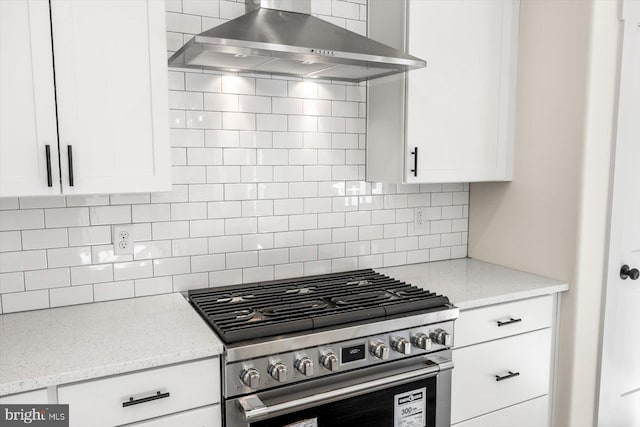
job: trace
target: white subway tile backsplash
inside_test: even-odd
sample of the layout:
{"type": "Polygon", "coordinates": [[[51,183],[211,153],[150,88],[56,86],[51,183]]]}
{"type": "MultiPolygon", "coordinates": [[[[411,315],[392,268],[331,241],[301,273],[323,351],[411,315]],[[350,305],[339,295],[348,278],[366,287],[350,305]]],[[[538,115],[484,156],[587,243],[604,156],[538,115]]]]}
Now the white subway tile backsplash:
{"type": "Polygon", "coordinates": [[[244,252],[234,253],[230,253],[226,254],[226,269],[233,269],[250,267],[254,267],[258,265],[258,251],[246,251],[244,252]]]}
{"type": "Polygon", "coordinates": [[[206,287],[208,286],[208,273],[194,273],[192,274],[188,274],[178,275],[173,277],[173,292],[183,292],[192,289],[196,289],[206,287]]]}
{"type": "Polygon", "coordinates": [[[70,273],[69,268],[60,268],[54,269],[29,271],[25,272],[24,276],[25,284],[26,291],[35,290],[69,286],[71,284],[70,279],[70,273]]]}
{"type": "Polygon", "coordinates": [[[72,267],[70,271],[71,285],[80,285],[114,281],[113,268],[112,264],[106,264],[104,265],[92,265],[77,267],[72,267]]]}
{"type": "Polygon", "coordinates": [[[173,240],[172,245],[172,252],[173,256],[180,256],[199,255],[208,253],[208,238],[192,238],[190,239],[183,239],[173,240]]]}
{"type": "Polygon", "coordinates": [[[33,270],[47,268],[47,264],[46,251],[42,250],[31,250],[33,251],[9,252],[0,253],[0,273],[5,273],[9,272],[33,270]]]}
{"type": "MultiPolygon", "coordinates": [[[[228,75],[222,75],[222,91],[226,93],[242,94],[247,95],[255,95],[255,79],[251,78],[228,75]]],[[[240,7],[244,8],[243,3],[240,7]]]]}
{"type": "Polygon", "coordinates": [[[115,224],[126,223],[131,223],[131,213],[132,207],[128,205],[124,206],[115,206],[93,207],[89,208],[90,210],[91,225],[115,224]]]}
{"type": "Polygon", "coordinates": [[[35,209],[33,210],[10,210],[0,211],[0,231],[5,231],[29,229],[33,229],[44,228],[44,221],[43,210],[39,209],[35,209]]]}
{"type": "Polygon", "coordinates": [[[257,130],[264,131],[286,131],[288,126],[287,115],[269,114],[257,114],[256,118],[257,124],[257,130]]]}
{"type": "Polygon", "coordinates": [[[0,252],[19,251],[22,249],[21,231],[7,231],[5,232],[0,232],[0,252]]]}
{"type": "Polygon", "coordinates": [[[152,224],[152,235],[154,240],[174,239],[183,238],[189,237],[189,221],[175,221],[173,222],[158,222],[152,224]]]}
{"type": "Polygon", "coordinates": [[[100,283],[94,285],[94,300],[95,302],[129,298],[135,297],[134,288],[134,281],[130,280],[128,281],[100,283]]]}
{"type": "Polygon", "coordinates": [[[262,96],[268,96],[283,97],[287,96],[287,82],[283,80],[274,80],[263,78],[257,78],[256,81],[256,94],[262,96]]]}
{"type": "Polygon", "coordinates": [[[153,277],[153,263],[151,260],[137,261],[117,263],[113,264],[114,280],[118,281],[121,280],[128,280],[149,277],[153,277]]]}
{"type": "Polygon", "coordinates": [[[19,205],[20,209],[50,208],[59,207],[65,207],[65,200],[64,196],[43,196],[39,197],[25,197],[19,199],[19,205]]]}
{"type": "Polygon", "coordinates": [[[193,91],[192,93],[198,94],[197,92],[221,92],[221,76],[217,75],[190,73],[188,72],[184,74],[185,78],[185,89],[188,91],[193,91]]]}
{"type": "Polygon", "coordinates": [[[35,291],[19,292],[15,293],[5,294],[2,295],[2,303],[3,313],[8,313],[22,311],[41,309],[49,307],[49,290],[37,290],[35,291]]]}
{"type": "Polygon", "coordinates": [[[205,272],[221,270],[225,269],[225,254],[213,254],[207,255],[195,256],[191,257],[191,271],[195,273],[196,272],[205,272]]]}
{"type": "Polygon", "coordinates": [[[31,230],[26,230],[22,232],[22,244],[24,250],[35,249],[44,249],[51,248],[68,247],[68,242],[67,229],[63,228],[59,229],[31,230]]]}
{"type": "MultiPolygon", "coordinates": [[[[171,242],[170,240],[166,240],[160,241],[137,242],[134,247],[134,257],[136,260],[145,259],[149,259],[170,257],[172,253],[171,242]]],[[[95,253],[94,256],[95,259],[95,253]]]]}
{"type": "Polygon", "coordinates": [[[157,259],[153,261],[153,275],[157,277],[158,276],[164,276],[180,274],[185,274],[190,272],[191,259],[187,256],[183,257],[177,257],[171,258],[157,259]]]}
{"type": "Polygon", "coordinates": [[[273,233],[266,233],[264,234],[250,234],[242,236],[242,250],[256,250],[273,249],[273,233]]]}
{"type": "MultiPolygon", "coordinates": [[[[469,185],[465,183],[406,185],[365,183],[366,125],[366,85],[255,74],[232,74],[172,68],[169,72],[169,106],[173,187],[171,192],[116,195],[66,196],[0,199],[0,290],[4,312],[180,291],[252,281],[428,261],[467,256],[469,185]],[[114,255],[111,225],[134,223],[134,255],[114,255]],[[415,207],[424,208],[427,226],[416,231],[413,221],[415,207]]],[[[175,51],[195,34],[244,13],[244,1],[214,0],[167,0],[168,50],[175,51]]],[[[312,0],[313,14],[361,34],[366,31],[366,0],[312,0]]]]}
{"type": "Polygon", "coordinates": [[[143,279],[138,279],[134,281],[135,296],[137,297],[144,296],[167,293],[172,293],[172,276],[166,276],[164,277],[153,278],[143,279]]]}
{"type": "Polygon", "coordinates": [[[235,218],[233,219],[225,219],[225,234],[228,235],[257,233],[257,218],[235,218]]]}
{"type": "Polygon", "coordinates": [[[25,290],[24,281],[24,272],[14,272],[10,273],[0,273],[0,294],[16,292],[20,292],[25,290]]]}

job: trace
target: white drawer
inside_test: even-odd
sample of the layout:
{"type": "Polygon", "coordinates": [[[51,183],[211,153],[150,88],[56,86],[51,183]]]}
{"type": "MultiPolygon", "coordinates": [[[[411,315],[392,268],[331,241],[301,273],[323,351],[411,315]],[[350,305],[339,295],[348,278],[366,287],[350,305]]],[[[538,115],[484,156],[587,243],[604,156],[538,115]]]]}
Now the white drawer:
{"type": "Polygon", "coordinates": [[[131,427],[214,427],[222,427],[222,422],[220,405],[212,405],[206,407],[195,409],[150,420],[128,425],[131,427]]]}
{"type": "Polygon", "coordinates": [[[551,347],[551,329],[545,329],[459,349],[453,351],[454,366],[452,377],[452,423],[456,423],[540,396],[548,394],[549,390],[551,347]],[[497,382],[496,376],[506,376],[509,371],[520,374],[497,382]]]}
{"type": "Polygon", "coordinates": [[[44,404],[48,403],[48,397],[46,389],[38,389],[40,390],[35,390],[16,394],[8,395],[0,397],[0,404],[44,404]]]}
{"type": "Polygon", "coordinates": [[[112,426],[135,422],[217,403],[220,401],[220,385],[219,358],[214,358],[143,371],[102,379],[58,387],[58,403],[69,403],[70,427],[99,426],[112,426]],[[135,400],[156,396],[158,392],[162,394],[169,393],[168,397],[123,407],[123,403],[129,402],[131,398],[135,400]]]}
{"type": "Polygon", "coordinates": [[[549,420],[549,407],[548,396],[542,396],[489,414],[456,424],[455,427],[543,427],[548,426],[549,420]]]}
{"type": "Polygon", "coordinates": [[[546,296],[500,304],[474,309],[462,311],[455,323],[455,347],[460,347],[522,333],[551,326],[553,315],[553,295],[546,296]]]}

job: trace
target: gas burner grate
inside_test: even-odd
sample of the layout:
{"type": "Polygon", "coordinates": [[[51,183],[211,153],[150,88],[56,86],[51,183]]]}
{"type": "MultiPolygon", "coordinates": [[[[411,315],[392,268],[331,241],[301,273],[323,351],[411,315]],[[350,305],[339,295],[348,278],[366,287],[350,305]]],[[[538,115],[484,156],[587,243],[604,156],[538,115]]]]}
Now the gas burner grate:
{"type": "Polygon", "coordinates": [[[391,278],[369,269],[290,279],[194,290],[189,291],[189,298],[193,306],[218,334],[225,343],[231,343],[317,329],[326,327],[389,317],[419,311],[431,311],[445,308],[449,302],[447,298],[391,278]]]}

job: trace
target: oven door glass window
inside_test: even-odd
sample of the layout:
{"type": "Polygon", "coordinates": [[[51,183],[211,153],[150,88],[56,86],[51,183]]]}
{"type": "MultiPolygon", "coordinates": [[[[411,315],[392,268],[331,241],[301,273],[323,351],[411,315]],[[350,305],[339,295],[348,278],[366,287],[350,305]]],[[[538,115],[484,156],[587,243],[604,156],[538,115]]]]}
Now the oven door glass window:
{"type": "Polygon", "coordinates": [[[436,420],[436,376],[387,388],[381,390],[352,397],[268,419],[249,424],[253,427],[434,427],[436,420]]]}

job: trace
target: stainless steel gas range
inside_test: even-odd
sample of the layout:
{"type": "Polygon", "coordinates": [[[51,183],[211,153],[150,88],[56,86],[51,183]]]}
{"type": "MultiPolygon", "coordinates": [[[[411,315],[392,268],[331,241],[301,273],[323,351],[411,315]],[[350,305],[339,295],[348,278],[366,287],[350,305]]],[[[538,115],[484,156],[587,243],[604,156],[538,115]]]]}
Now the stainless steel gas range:
{"type": "Polygon", "coordinates": [[[224,425],[228,427],[365,427],[444,427],[450,425],[451,350],[453,342],[454,321],[460,312],[446,298],[377,273],[371,269],[251,284],[193,290],[188,293],[191,303],[225,343],[225,351],[221,358],[224,425]]]}

